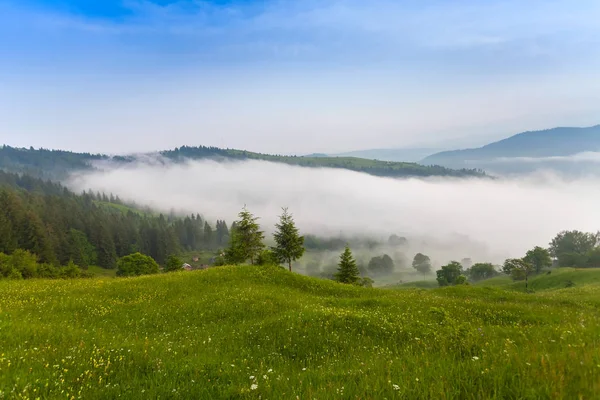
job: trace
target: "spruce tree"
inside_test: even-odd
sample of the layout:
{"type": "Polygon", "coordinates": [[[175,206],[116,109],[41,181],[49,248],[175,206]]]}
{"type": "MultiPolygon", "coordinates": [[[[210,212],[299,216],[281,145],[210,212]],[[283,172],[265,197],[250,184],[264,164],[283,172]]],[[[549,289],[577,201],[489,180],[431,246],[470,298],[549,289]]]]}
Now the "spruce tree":
{"type": "Polygon", "coordinates": [[[238,215],[241,219],[235,224],[235,229],[231,229],[230,242],[226,257],[229,262],[237,264],[249,260],[252,266],[260,253],[264,246],[263,242],[264,234],[257,223],[258,217],[256,217],[247,210],[246,205],[238,215]]]}
{"type": "Polygon", "coordinates": [[[13,234],[13,228],[11,222],[4,214],[2,209],[0,212],[0,253],[4,253],[9,254],[16,249],[17,244],[13,234]]]}
{"type": "Polygon", "coordinates": [[[97,231],[95,233],[95,243],[97,250],[97,261],[99,266],[106,269],[114,269],[117,264],[117,257],[115,248],[114,243],[110,235],[110,233],[104,224],[100,223],[97,227],[97,231]]]}
{"type": "Polygon", "coordinates": [[[229,243],[228,247],[224,250],[224,260],[226,264],[235,265],[244,263],[246,260],[245,256],[242,252],[236,229],[232,229],[230,232],[229,243]]]}
{"type": "Polygon", "coordinates": [[[208,248],[212,248],[214,243],[213,234],[213,230],[209,223],[205,221],[204,228],[204,240],[205,244],[208,248]]]}
{"type": "Polygon", "coordinates": [[[275,257],[278,262],[287,264],[290,272],[292,271],[292,262],[300,258],[305,253],[304,242],[304,237],[299,235],[299,233],[291,214],[289,214],[287,208],[283,208],[283,212],[281,216],[278,224],[276,224],[276,231],[273,236],[276,243],[276,246],[272,248],[275,257]]]}
{"type": "Polygon", "coordinates": [[[360,273],[352,254],[350,249],[347,245],[344,251],[340,257],[340,261],[338,265],[338,271],[335,275],[335,280],[341,283],[350,284],[358,284],[360,281],[360,273]]]}

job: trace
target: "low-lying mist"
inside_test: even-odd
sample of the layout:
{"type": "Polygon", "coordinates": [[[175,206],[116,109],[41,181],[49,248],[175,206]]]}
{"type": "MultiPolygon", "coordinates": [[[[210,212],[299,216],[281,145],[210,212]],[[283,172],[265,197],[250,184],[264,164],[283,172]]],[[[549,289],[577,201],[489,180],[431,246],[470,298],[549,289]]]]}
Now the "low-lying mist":
{"type": "Polygon", "coordinates": [[[600,218],[600,185],[593,178],[568,181],[547,175],[531,175],[525,178],[497,180],[487,179],[402,179],[382,178],[340,169],[305,168],[261,161],[216,162],[208,160],[181,164],[140,163],[74,176],[69,183],[70,187],[79,191],[91,189],[117,195],[123,199],[150,206],[164,212],[201,213],[207,220],[225,219],[230,225],[244,204],[256,215],[265,231],[271,232],[282,207],[289,207],[301,231],[322,236],[372,236],[385,241],[391,233],[407,237],[410,245],[409,252],[423,252],[430,255],[436,264],[469,257],[476,261],[502,262],[506,257],[522,257],[525,251],[536,245],[546,246],[555,234],[566,229],[597,231],[600,218]]]}

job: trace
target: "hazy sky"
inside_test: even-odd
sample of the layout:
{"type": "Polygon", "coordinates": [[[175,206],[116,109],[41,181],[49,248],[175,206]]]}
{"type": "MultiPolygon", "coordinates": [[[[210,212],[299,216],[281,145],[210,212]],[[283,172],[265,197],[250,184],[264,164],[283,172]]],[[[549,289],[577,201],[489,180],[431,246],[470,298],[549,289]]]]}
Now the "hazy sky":
{"type": "Polygon", "coordinates": [[[163,0],[0,0],[0,142],[15,145],[109,152],[147,151],[184,145],[213,145],[279,153],[333,152],[367,148],[421,146],[456,146],[479,144],[525,130],[567,125],[584,126],[600,123],[600,3],[596,0],[510,0],[402,1],[370,0],[235,1],[163,0]]]}

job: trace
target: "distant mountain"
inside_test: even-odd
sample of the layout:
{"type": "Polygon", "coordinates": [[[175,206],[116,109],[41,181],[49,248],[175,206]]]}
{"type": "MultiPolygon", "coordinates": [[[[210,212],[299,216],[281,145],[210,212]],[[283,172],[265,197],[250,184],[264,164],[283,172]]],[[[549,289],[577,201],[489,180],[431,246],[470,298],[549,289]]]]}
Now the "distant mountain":
{"type": "Polygon", "coordinates": [[[492,172],[507,172],[511,173],[526,172],[542,168],[568,172],[578,171],[583,172],[599,164],[588,154],[600,152],[600,125],[585,128],[569,127],[561,127],[545,130],[524,132],[496,142],[477,148],[440,152],[424,158],[421,163],[425,165],[440,165],[451,168],[482,168],[492,172]]]}
{"type": "Polygon", "coordinates": [[[333,157],[354,157],[377,160],[386,161],[417,162],[430,155],[440,151],[440,149],[422,148],[406,148],[402,149],[371,149],[354,151],[335,154],[329,154],[333,157]]]}
{"type": "Polygon", "coordinates": [[[28,148],[15,148],[3,145],[0,149],[0,170],[54,180],[63,180],[74,172],[102,168],[105,163],[116,164],[127,164],[135,161],[140,162],[164,162],[168,161],[177,163],[193,160],[211,159],[223,162],[239,160],[261,160],[305,167],[326,168],[337,168],[367,173],[371,175],[389,177],[417,177],[440,176],[465,177],[485,177],[484,171],[465,169],[456,170],[439,166],[425,166],[415,163],[382,161],[365,159],[354,157],[333,157],[317,155],[306,157],[276,155],[264,154],[240,150],[201,146],[195,147],[184,146],[174,149],[151,154],[134,154],[123,156],[112,156],[84,153],[77,153],[65,151],[28,148]]]}

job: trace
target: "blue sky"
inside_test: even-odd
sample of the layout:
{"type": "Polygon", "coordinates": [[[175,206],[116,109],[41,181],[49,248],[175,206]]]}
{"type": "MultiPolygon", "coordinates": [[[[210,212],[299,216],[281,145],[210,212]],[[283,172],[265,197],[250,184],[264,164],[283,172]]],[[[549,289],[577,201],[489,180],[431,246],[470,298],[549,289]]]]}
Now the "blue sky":
{"type": "Polygon", "coordinates": [[[565,125],[585,126],[600,123],[600,2],[589,0],[473,1],[306,0],[298,1],[190,1],[109,0],[101,1],[0,0],[0,142],[22,146],[38,146],[109,152],[144,151],[183,145],[214,145],[280,153],[329,152],[382,147],[438,146],[447,147],[481,144],[519,131],[565,125]]]}

